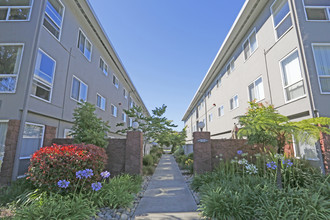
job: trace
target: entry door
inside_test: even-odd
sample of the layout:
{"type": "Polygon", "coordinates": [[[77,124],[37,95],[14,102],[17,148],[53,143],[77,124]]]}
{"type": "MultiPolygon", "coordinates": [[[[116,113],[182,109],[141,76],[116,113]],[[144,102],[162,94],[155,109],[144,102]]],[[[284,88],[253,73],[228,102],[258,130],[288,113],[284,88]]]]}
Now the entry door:
{"type": "Polygon", "coordinates": [[[36,151],[41,148],[43,143],[44,129],[44,125],[33,124],[31,123],[26,123],[24,128],[24,132],[22,142],[22,148],[20,154],[19,168],[18,172],[18,176],[24,176],[27,171],[28,171],[28,167],[30,163],[30,159],[35,151],[36,151]]]}

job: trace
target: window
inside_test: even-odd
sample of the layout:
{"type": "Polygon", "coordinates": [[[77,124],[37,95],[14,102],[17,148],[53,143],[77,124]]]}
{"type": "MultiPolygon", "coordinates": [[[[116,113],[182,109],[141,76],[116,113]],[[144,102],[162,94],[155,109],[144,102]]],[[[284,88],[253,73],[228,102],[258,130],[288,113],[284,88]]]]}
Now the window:
{"type": "Polygon", "coordinates": [[[243,44],[243,47],[245,60],[248,59],[257,48],[258,46],[256,36],[256,32],[254,29],[252,32],[243,44]]]}
{"type": "Polygon", "coordinates": [[[304,0],[305,9],[306,15],[306,19],[309,21],[330,21],[330,3],[328,0],[318,1],[308,0],[304,0]]]}
{"type": "Polygon", "coordinates": [[[207,94],[207,97],[210,98],[211,96],[211,92],[210,90],[207,94]]]}
{"type": "Polygon", "coordinates": [[[220,117],[224,115],[224,106],[220,106],[218,109],[218,116],[220,117]]]}
{"type": "Polygon", "coordinates": [[[235,95],[234,97],[230,99],[230,109],[232,110],[238,108],[239,105],[238,100],[238,95],[235,95]]]}
{"type": "Polygon", "coordinates": [[[122,121],[125,122],[126,122],[127,115],[125,115],[127,114],[123,112],[122,115],[122,121]]]}
{"type": "Polygon", "coordinates": [[[75,77],[73,77],[72,88],[71,94],[71,98],[79,102],[85,102],[87,99],[87,92],[88,88],[87,85],[77,78],[75,77]]]}
{"type": "Polygon", "coordinates": [[[297,138],[293,137],[293,143],[294,153],[295,157],[302,158],[309,160],[319,160],[317,151],[315,145],[317,141],[318,140],[314,140],[308,137],[307,138],[305,137],[301,138],[305,141],[298,141],[297,138]],[[314,144],[312,144],[313,142],[314,144]]]}
{"type": "Polygon", "coordinates": [[[16,89],[16,87],[20,66],[22,57],[23,45],[21,44],[0,44],[0,93],[14,93],[16,89]]]}
{"type": "Polygon", "coordinates": [[[44,125],[33,124],[31,123],[26,123],[24,127],[24,131],[22,141],[22,148],[20,154],[19,161],[18,176],[24,176],[27,171],[28,171],[28,167],[30,163],[30,159],[34,152],[40,149],[43,145],[43,139],[45,127],[44,125]]]}
{"type": "Polygon", "coordinates": [[[124,87],[123,91],[123,95],[125,98],[126,100],[128,97],[127,91],[124,87]]]}
{"type": "Polygon", "coordinates": [[[135,104],[133,99],[131,99],[130,106],[130,108],[133,108],[135,104]]]}
{"type": "Polygon", "coordinates": [[[111,105],[111,114],[115,117],[117,117],[117,107],[113,105],[111,105]]]}
{"type": "Polygon", "coordinates": [[[118,78],[114,75],[113,76],[113,83],[117,89],[119,86],[119,82],[118,78]]]}
{"type": "Polygon", "coordinates": [[[264,94],[264,90],[262,78],[263,77],[259,77],[259,78],[248,86],[249,93],[249,97],[250,101],[259,101],[265,98],[264,94]]]}
{"type": "Polygon", "coordinates": [[[274,2],[275,3],[271,6],[271,10],[273,15],[273,19],[274,27],[276,34],[276,39],[278,39],[284,35],[289,29],[292,25],[291,15],[288,0],[278,0],[274,2]]]}
{"type": "Polygon", "coordinates": [[[80,50],[89,61],[91,60],[92,45],[88,39],[81,30],[79,30],[79,34],[78,47],[80,50]]]}
{"type": "Polygon", "coordinates": [[[40,98],[47,101],[51,101],[51,95],[52,91],[55,68],[56,63],[55,60],[39,49],[34,74],[31,94],[36,97],[40,98]]]}
{"type": "Polygon", "coordinates": [[[108,74],[108,66],[100,56],[100,68],[107,77],[108,74]]]}
{"type": "Polygon", "coordinates": [[[1,171],[1,166],[3,161],[5,150],[5,145],[6,137],[8,126],[8,121],[4,121],[0,120],[0,169],[1,171]]]}
{"type": "Polygon", "coordinates": [[[32,0],[0,0],[0,21],[26,21],[30,19],[32,0]]]}
{"type": "Polygon", "coordinates": [[[64,7],[62,3],[58,0],[47,0],[43,25],[55,38],[59,40],[60,38],[61,31],[63,18],[64,12],[64,7]]]}
{"type": "Polygon", "coordinates": [[[330,94],[330,44],[326,45],[320,45],[314,44],[313,47],[315,63],[319,80],[320,87],[321,93],[330,94]]]}
{"type": "Polygon", "coordinates": [[[221,78],[219,78],[216,82],[217,88],[219,88],[221,84],[221,78]]]}
{"type": "Polygon", "coordinates": [[[103,110],[105,110],[106,103],[106,99],[100,95],[98,93],[97,96],[97,107],[98,107],[103,110]]]}
{"type": "Polygon", "coordinates": [[[133,122],[132,118],[129,118],[129,126],[132,127],[133,123],[133,122]]]}
{"type": "Polygon", "coordinates": [[[232,72],[233,72],[233,71],[235,67],[235,61],[233,57],[230,62],[228,64],[226,68],[226,71],[228,75],[232,72]]]}
{"type": "Polygon", "coordinates": [[[209,122],[211,122],[213,118],[213,114],[211,114],[213,113],[209,114],[209,122]]]}
{"type": "Polygon", "coordinates": [[[302,96],[305,95],[305,92],[303,80],[301,72],[299,60],[297,50],[283,60],[281,62],[283,77],[283,81],[285,93],[285,97],[286,101],[288,101],[293,100],[302,96]]]}

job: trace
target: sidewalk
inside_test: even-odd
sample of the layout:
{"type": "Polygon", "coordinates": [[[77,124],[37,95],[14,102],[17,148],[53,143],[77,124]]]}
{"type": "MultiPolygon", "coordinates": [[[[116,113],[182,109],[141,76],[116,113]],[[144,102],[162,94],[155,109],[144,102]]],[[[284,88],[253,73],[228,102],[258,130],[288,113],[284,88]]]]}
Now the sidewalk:
{"type": "Polygon", "coordinates": [[[172,155],[163,155],[148,186],[148,187],[135,212],[136,219],[174,219],[191,220],[200,219],[197,211],[196,213],[197,206],[190,192],[172,155]]]}

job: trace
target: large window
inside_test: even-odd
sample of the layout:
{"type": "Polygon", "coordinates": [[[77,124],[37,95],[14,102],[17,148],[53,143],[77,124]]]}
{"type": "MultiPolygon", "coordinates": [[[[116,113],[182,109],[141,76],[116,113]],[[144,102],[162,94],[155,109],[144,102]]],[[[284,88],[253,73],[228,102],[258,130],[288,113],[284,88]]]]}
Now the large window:
{"type": "Polygon", "coordinates": [[[45,12],[44,20],[43,24],[46,29],[53,35],[58,39],[60,39],[60,35],[62,26],[64,11],[64,7],[62,3],[58,0],[47,0],[45,12]]]}
{"type": "Polygon", "coordinates": [[[73,77],[72,88],[71,94],[71,98],[77,101],[82,102],[80,101],[85,102],[87,99],[87,92],[88,88],[87,85],[77,78],[75,77],[73,77]]]}
{"type": "Polygon", "coordinates": [[[16,88],[17,81],[22,57],[23,45],[21,44],[0,44],[0,93],[14,93],[16,88]]]}
{"type": "Polygon", "coordinates": [[[330,21],[330,1],[328,0],[314,1],[316,0],[304,0],[304,3],[306,15],[306,19],[309,21],[330,21]]]}
{"type": "Polygon", "coordinates": [[[286,33],[292,25],[291,15],[288,0],[278,0],[274,2],[275,3],[271,6],[271,10],[273,15],[273,21],[276,34],[276,38],[278,39],[286,33]]]}
{"type": "Polygon", "coordinates": [[[249,36],[243,44],[243,47],[245,60],[248,59],[257,48],[258,47],[256,35],[256,31],[254,29],[249,36]]]}
{"type": "Polygon", "coordinates": [[[264,93],[264,89],[263,84],[262,77],[259,78],[249,85],[248,90],[249,88],[249,97],[250,101],[259,101],[265,98],[264,93]]]}
{"type": "Polygon", "coordinates": [[[89,61],[91,61],[92,45],[88,39],[85,35],[80,29],[79,32],[78,47],[80,50],[89,61]]]}
{"type": "Polygon", "coordinates": [[[230,109],[232,110],[238,108],[239,104],[238,99],[238,95],[235,95],[234,97],[230,99],[230,109]]]}
{"type": "Polygon", "coordinates": [[[4,121],[0,120],[0,171],[1,169],[1,168],[4,156],[5,150],[5,144],[7,131],[8,125],[8,121],[4,121]]]}
{"type": "Polygon", "coordinates": [[[98,93],[97,95],[97,107],[103,110],[105,110],[106,103],[106,99],[100,95],[98,93]]]}
{"type": "Polygon", "coordinates": [[[111,114],[115,117],[117,117],[117,107],[116,106],[112,104],[111,107],[111,114]]]}
{"type": "Polygon", "coordinates": [[[315,44],[313,44],[314,53],[314,57],[316,66],[317,72],[319,79],[321,93],[328,94],[330,94],[330,44],[324,45],[326,44],[321,45],[315,44]]]}
{"type": "Polygon", "coordinates": [[[53,59],[41,50],[39,48],[37,59],[34,75],[32,87],[32,95],[47,101],[51,101],[51,95],[52,91],[54,74],[55,70],[55,60],[53,59]]]}
{"type": "Polygon", "coordinates": [[[281,62],[283,77],[283,82],[285,94],[285,98],[287,102],[288,101],[293,100],[305,95],[305,90],[301,71],[299,59],[297,50],[281,61],[281,62]]]}
{"type": "Polygon", "coordinates": [[[0,21],[25,21],[30,19],[31,10],[32,4],[32,0],[0,0],[0,21]]]}
{"type": "Polygon", "coordinates": [[[102,58],[100,56],[100,65],[99,66],[100,68],[107,77],[108,74],[108,66],[102,58]]]}

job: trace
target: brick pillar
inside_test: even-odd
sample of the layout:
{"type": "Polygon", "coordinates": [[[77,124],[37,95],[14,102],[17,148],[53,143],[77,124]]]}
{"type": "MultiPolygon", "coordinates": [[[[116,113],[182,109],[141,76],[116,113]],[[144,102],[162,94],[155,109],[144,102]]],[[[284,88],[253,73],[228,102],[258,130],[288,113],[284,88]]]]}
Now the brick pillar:
{"type": "Polygon", "coordinates": [[[143,152],[143,135],[141,131],[131,131],[127,132],[126,148],[125,157],[125,172],[131,174],[137,174],[141,175],[142,173],[143,152]]]}
{"type": "Polygon", "coordinates": [[[194,132],[193,135],[193,141],[194,161],[194,173],[199,174],[213,170],[212,169],[212,164],[211,145],[210,132],[194,132]]]}
{"type": "Polygon", "coordinates": [[[43,147],[50,146],[52,145],[53,141],[53,140],[56,136],[56,132],[57,128],[55,127],[46,125],[45,128],[44,139],[43,143],[43,147]]]}
{"type": "Polygon", "coordinates": [[[330,135],[325,134],[321,133],[320,142],[322,155],[324,164],[325,172],[326,174],[330,174],[330,135]]]}
{"type": "Polygon", "coordinates": [[[5,143],[5,151],[0,173],[0,185],[7,184],[11,182],[12,173],[14,164],[16,149],[20,124],[20,120],[9,120],[8,125],[5,143]]]}
{"type": "Polygon", "coordinates": [[[121,173],[124,173],[125,169],[125,157],[126,139],[109,139],[109,144],[106,150],[106,152],[108,156],[108,161],[106,166],[106,170],[110,171],[111,175],[111,176],[115,176],[121,173]]]}

